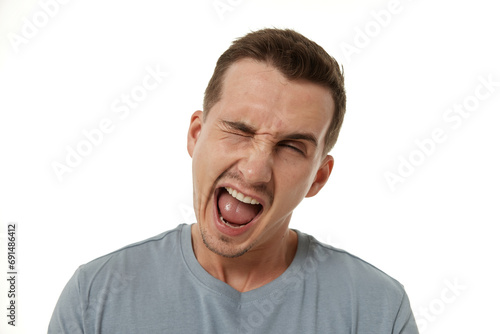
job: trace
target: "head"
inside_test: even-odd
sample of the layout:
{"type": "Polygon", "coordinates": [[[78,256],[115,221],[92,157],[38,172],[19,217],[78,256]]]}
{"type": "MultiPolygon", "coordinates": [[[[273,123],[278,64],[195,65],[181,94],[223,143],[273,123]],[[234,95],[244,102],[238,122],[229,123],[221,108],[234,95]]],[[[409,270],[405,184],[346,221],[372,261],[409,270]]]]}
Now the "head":
{"type": "Polygon", "coordinates": [[[198,222],[199,232],[207,248],[216,254],[226,257],[237,257],[251,251],[255,254],[266,254],[285,240],[293,210],[304,198],[316,195],[329,178],[333,165],[333,158],[327,153],[336,141],[345,109],[345,98],[342,75],[336,62],[320,47],[299,34],[289,30],[262,30],[250,34],[236,41],[220,58],[213,76],[206,90],[204,105],[205,110],[193,113],[188,134],[188,151],[193,159],[193,173],[194,207],[198,222]]]}
{"type": "Polygon", "coordinates": [[[264,29],[250,33],[245,36],[234,41],[232,45],[218,59],[213,75],[206,88],[203,105],[205,119],[214,104],[220,101],[225,74],[230,66],[241,59],[248,58],[267,63],[279,70],[288,80],[305,80],[328,88],[334,101],[334,107],[325,140],[323,153],[326,155],[334,146],[338,138],[343,121],[346,108],[346,98],[343,73],[335,59],[328,54],[321,46],[302,35],[292,30],[270,29],[264,29]]]}

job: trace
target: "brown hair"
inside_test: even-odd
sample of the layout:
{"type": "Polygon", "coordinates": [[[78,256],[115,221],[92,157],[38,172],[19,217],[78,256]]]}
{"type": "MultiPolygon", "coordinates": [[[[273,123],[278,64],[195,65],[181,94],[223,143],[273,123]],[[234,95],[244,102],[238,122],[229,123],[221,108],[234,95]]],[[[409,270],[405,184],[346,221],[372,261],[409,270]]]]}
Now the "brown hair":
{"type": "Polygon", "coordinates": [[[269,63],[283,73],[289,80],[298,79],[304,79],[328,88],[331,92],[334,103],[333,116],[325,138],[324,154],[327,154],[336,143],[345,113],[346,101],[343,72],[334,58],[329,55],[322,47],[293,30],[269,29],[263,29],[248,34],[234,41],[230,47],[221,55],[217,62],[213,75],[206,88],[203,105],[205,118],[210,110],[221,98],[223,80],[227,69],[235,62],[244,58],[249,58],[269,63]]]}

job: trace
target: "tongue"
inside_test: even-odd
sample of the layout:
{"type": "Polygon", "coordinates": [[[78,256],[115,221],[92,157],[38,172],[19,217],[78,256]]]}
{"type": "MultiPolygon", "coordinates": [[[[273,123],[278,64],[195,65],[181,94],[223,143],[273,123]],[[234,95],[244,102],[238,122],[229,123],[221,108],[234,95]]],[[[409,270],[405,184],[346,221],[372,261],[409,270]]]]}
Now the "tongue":
{"type": "Polygon", "coordinates": [[[256,205],[248,204],[242,202],[230,195],[227,191],[223,190],[219,198],[218,203],[219,209],[222,216],[225,221],[229,223],[240,225],[245,224],[251,221],[257,214],[260,210],[260,205],[256,205]]]}

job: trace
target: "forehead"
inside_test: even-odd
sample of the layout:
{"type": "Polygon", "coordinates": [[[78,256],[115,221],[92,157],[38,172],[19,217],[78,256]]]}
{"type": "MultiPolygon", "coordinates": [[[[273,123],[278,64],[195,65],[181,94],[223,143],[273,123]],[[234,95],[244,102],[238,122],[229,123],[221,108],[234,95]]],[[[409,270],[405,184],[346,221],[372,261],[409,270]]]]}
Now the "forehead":
{"type": "Polygon", "coordinates": [[[305,131],[314,133],[320,141],[323,138],[333,116],[334,104],[333,99],[328,88],[319,85],[305,80],[289,80],[278,70],[269,64],[249,59],[243,59],[230,66],[226,73],[223,84],[221,98],[213,107],[210,113],[217,118],[224,120],[246,122],[256,127],[262,132],[276,134],[298,131],[305,131]]]}

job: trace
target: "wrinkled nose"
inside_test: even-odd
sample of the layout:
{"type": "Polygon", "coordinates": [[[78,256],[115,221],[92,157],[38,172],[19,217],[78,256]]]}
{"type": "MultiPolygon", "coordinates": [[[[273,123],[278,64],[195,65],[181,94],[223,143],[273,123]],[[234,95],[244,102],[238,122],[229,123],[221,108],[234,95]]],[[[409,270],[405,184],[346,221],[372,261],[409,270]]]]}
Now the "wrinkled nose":
{"type": "Polygon", "coordinates": [[[261,184],[267,183],[271,180],[272,176],[272,167],[273,159],[271,150],[261,148],[254,148],[253,150],[249,151],[245,157],[241,160],[238,167],[240,172],[243,176],[246,182],[256,185],[261,184]]]}

